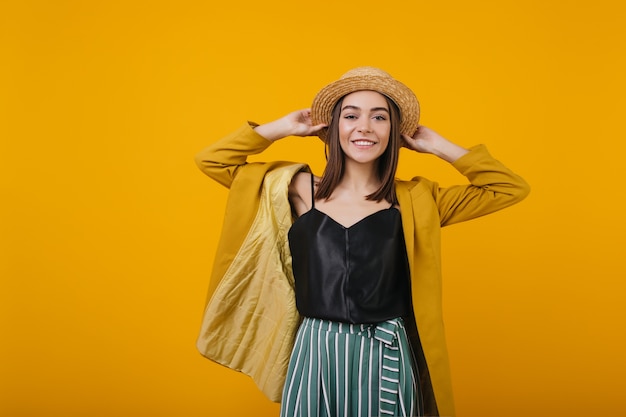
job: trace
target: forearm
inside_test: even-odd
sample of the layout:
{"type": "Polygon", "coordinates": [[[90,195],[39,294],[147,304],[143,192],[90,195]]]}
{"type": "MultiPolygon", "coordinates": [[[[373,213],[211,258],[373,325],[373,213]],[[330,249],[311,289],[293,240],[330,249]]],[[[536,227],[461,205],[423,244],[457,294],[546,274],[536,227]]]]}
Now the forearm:
{"type": "Polygon", "coordinates": [[[196,156],[195,161],[199,168],[207,175],[224,186],[229,187],[237,172],[238,168],[246,164],[248,155],[258,154],[271,145],[272,142],[266,139],[253,128],[257,125],[249,123],[243,126],[199,152],[196,156]]]}
{"type": "Polygon", "coordinates": [[[459,172],[468,178],[472,185],[488,189],[496,193],[509,194],[513,193],[525,196],[529,192],[529,187],[526,181],[521,177],[492,156],[485,145],[478,145],[470,148],[471,151],[451,164],[459,171],[459,172]]]}
{"type": "Polygon", "coordinates": [[[311,124],[310,112],[309,108],[292,112],[281,118],[265,124],[257,126],[255,129],[257,133],[271,142],[290,136],[309,136],[317,134],[325,125],[324,124],[314,125],[311,124]]]}
{"type": "Polygon", "coordinates": [[[317,133],[325,126],[324,124],[312,125],[309,108],[292,112],[285,116],[272,122],[261,125],[249,123],[228,136],[203,150],[196,157],[196,163],[203,172],[228,188],[236,175],[239,168],[246,164],[247,156],[261,152],[269,146],[274,141],[289,136],[309,136],[317,133]]]}
{"type": "Polygon", "coordinates": [[[436,142],[430,151],[434,155],[450,163],[453,163],[463,156],[469,152],[469,150],[458,145],[448,140],[443,139],[436,142]]]}
{"type": "Polygon", "coordinates": [[[425,126],[420,126],[413,136],[403,135],[403,146],[420,153],[426,153],[434,155],[452,164],[470,151],[450,141],[431,129],[425,126]]]}
{"type": "Polygon", "coordinates": [[[279,119],[274,121],[257,126],[253,129],[262,137],[271,142],[284,138],[292,134],[292,129],[290,129],[288,124],[282,119],[279,119]]]}
{"type": "Polygon", "coordinates": [[[530,188],[525,180],[500,162],[491,156],[484,145],[479,145],[471,148],[469,152],[453,162],[453,166],[472,183],[467,186],[455,186],[444,188],[439,188],[436,192],[436,198],[440,213],[442,225],[450,224],[464,221],[497,211],[521,201],[528,195],[530,188]]]}

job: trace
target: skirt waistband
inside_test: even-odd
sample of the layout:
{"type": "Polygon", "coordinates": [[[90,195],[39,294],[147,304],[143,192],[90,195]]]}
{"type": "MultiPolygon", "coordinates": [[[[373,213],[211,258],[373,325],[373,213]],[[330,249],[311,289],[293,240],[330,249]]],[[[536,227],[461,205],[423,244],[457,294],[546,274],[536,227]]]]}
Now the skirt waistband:
{"type": "Polygon", "coordinates": [[[369,324],[354,324],[315,318],[305,317],[303,320],[302,325],[313,329],[340,334],[352,334],[359,335],[363,337],[375,338],[380,340],[390,345],[395,338],[399,329],[404,329],[404,321],[400,317],[387,320],[379,323],[369,324]]]}

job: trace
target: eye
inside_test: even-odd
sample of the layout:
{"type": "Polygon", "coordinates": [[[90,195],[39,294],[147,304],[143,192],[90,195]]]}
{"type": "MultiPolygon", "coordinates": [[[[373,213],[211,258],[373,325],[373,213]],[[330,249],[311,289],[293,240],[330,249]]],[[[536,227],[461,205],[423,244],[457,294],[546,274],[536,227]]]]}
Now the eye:
{"type": "Polygon", "coordinates": [[[377,115],[373,117],[375,118],[374,119],[378,121],[384,121],[388,119],[383,115],[377,115]]]}
{"type": "Polygon", "coordinates": [[[352,120],[357,119],[357,116],[353,114],[348,114],[344,115],[344,118],[347,119],[352,120]]]}

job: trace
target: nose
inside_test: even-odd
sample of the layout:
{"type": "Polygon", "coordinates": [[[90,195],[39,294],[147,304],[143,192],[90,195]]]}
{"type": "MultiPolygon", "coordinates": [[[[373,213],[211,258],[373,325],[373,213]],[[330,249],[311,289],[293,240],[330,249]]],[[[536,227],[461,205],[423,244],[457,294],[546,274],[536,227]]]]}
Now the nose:
{"type": "Polygon", "coordinates": [[[359,127],[357,129],[358,132],[365,133],[371,133],[370,122],[368,118],[362,118],[360,121],[359,127]]]}

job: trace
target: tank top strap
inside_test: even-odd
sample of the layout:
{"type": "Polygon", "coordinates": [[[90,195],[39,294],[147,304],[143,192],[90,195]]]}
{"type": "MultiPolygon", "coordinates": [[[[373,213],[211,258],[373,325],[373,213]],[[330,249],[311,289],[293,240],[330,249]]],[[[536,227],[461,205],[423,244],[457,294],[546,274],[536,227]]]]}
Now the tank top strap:
{"type": "Polygon", "coordinates": [[[311,203],[311,208],[312,210],[315,206],[314,205],[315,196],[314,187],[314,176],[311,172],[311,196],[312,198],[311,203]]]}

